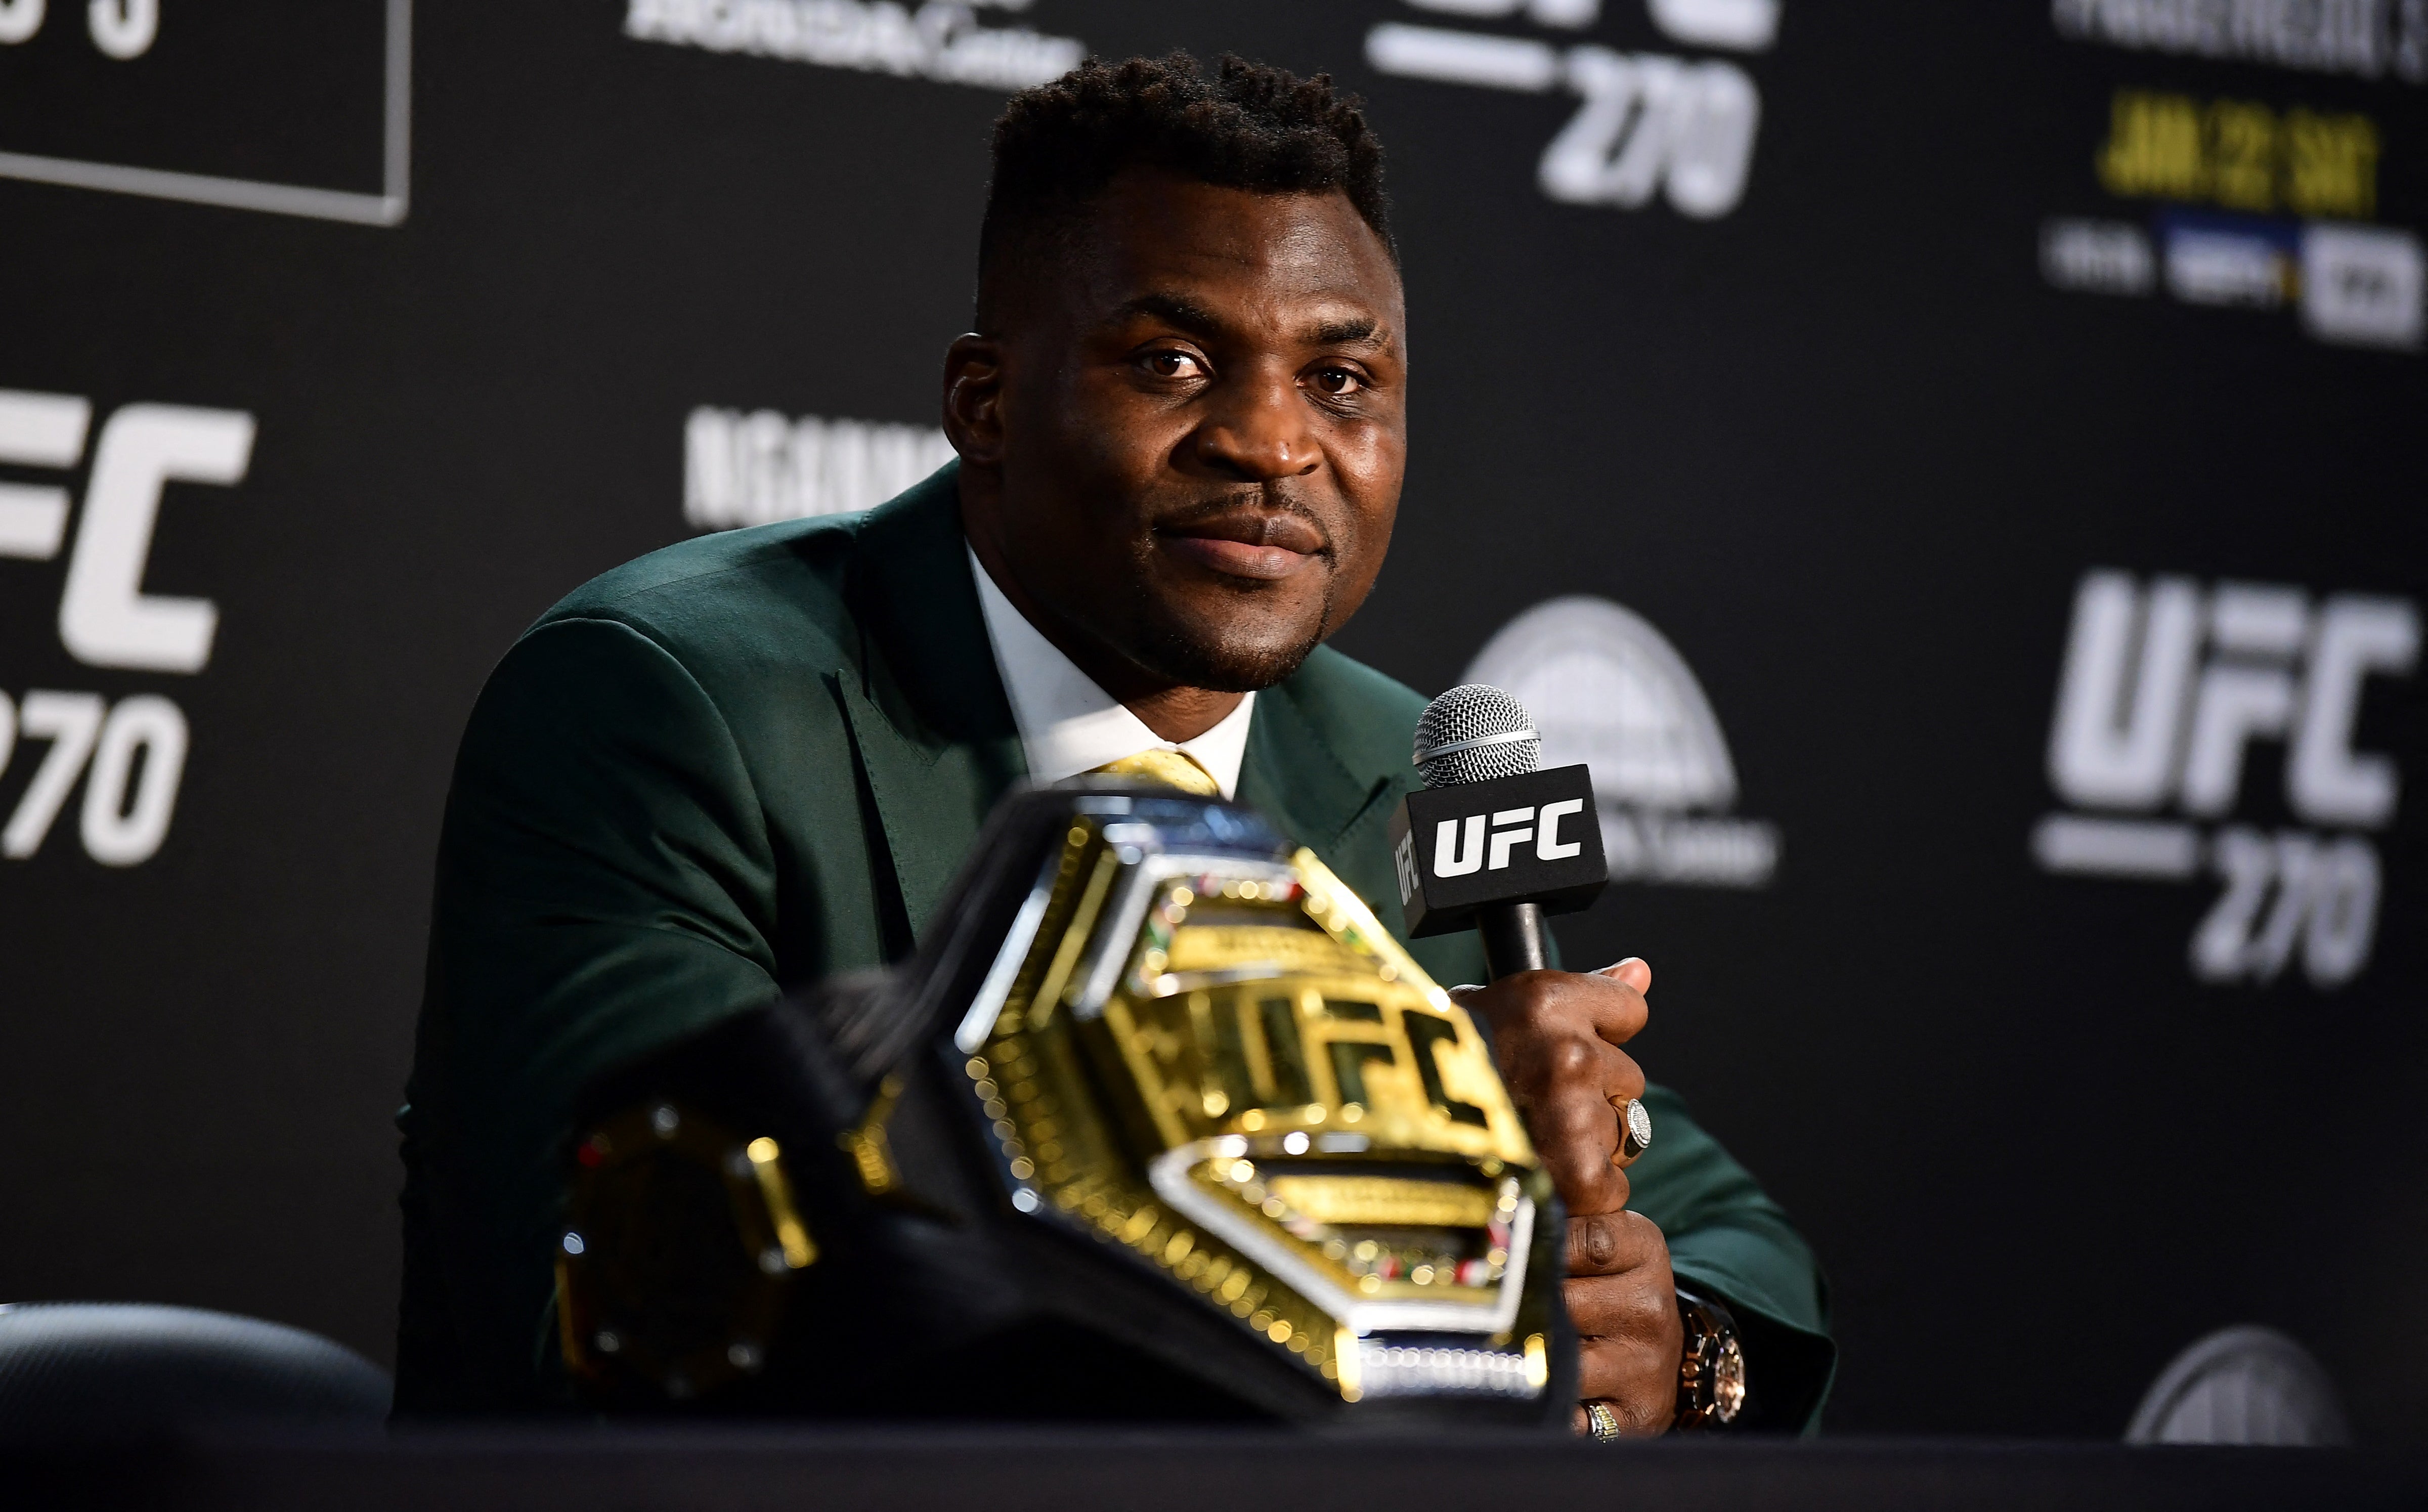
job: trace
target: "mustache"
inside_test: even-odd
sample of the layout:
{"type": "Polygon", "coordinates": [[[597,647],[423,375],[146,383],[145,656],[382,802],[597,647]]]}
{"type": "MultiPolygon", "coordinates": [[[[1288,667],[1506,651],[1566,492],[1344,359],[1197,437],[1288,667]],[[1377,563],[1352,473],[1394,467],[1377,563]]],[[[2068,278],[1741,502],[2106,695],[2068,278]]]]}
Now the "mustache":
{"type": "Polygon", "coordinates": [[[1271,544],[1329,557],[1336,551],[1332,532],[1322,516],[1272,485],[1250,485],[1212,499],[1176,508],[1151,520],[1149,528],[1160,534],[1219,534],[1252,544],[1271,544]]]}

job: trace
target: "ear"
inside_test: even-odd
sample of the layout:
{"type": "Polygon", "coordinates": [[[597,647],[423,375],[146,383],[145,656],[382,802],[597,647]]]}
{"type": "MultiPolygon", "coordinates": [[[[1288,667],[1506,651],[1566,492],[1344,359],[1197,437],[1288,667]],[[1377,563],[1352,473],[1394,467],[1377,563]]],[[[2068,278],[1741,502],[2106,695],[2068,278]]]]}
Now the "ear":
{"type": "Polygon", "coordinates": [[[1001,341],[978,335],[966,334],[955,339],[948,350],[943,378],[943,420],[946,436],[966,466],[990,468],[1000,463],[1003,452],[1002,405],[1004,351],[1001,341]]]}

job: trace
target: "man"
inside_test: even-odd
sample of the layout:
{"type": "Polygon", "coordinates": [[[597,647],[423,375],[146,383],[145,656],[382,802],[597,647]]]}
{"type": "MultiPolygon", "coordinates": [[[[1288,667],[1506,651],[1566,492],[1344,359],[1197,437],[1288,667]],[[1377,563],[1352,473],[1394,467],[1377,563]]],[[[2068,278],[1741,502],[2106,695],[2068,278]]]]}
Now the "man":
{"type": "MultiPolygon", "coordinates": [[[[1179,58],[1087,67],[1014,99],[997,129],[976,324],[946,354],[942,407],[959,463],[866,516],[770,526],[692,542],[636,561],[575,592],[523,636],[495,672],[467,731],[442,836],[426,1005],[404,1127],[406,1252],[398,1404],[407,1412],[517,1409],[560,1401],[550,1262],[568,1103],[588,1077],[806,980],[905,956],[994,801],[1013,783],[1148,761],[1263,810],[1398,925],[1385,819],[1414,779],[1407,753],[1422,698],[1321,645],[1362,603],[1380,572],[1401,489],[1406,439],[1407,322],[1373,135],[1329,84],[1227,60],[1214,81],[1179,58]]],[[[1618,1048],[1644,1025],[1650,969],[1634,959],[1591,976],[1541,971],[1467,992],[1569,1211],[1567,1304],[1583,1339],[1579,1425],[1659,1433],[1677,1409],[1682,1327],[1673,1274],[1734,1310],[1763,1424],[1809,1426],[1831,1369],[1818,1274],[1780,1211],[1618,1048]],[[1658,1119],[1658,1142],[1627,1175],[1615,1109],[1641,1094],[1658,1119]]],[[[1427,969],[1448,983],[1482,979],[1480,953],[1466,936],[1413,943],[1427,969]]]]}

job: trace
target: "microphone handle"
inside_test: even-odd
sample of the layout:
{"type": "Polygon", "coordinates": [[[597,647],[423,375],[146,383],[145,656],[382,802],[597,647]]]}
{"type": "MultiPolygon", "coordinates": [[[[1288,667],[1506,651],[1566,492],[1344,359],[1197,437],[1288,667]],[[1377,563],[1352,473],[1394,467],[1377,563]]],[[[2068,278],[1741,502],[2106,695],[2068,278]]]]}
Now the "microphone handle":
{"type": "Polygon", "coordinates": [[[1488,905],[1476,913],[1476,927],[1484,948],[1491,979],[1498,980],[1525,971],[1546,969],[1549,963],[1544,916],[1540,904],[1529,901],[1488,905]]]}

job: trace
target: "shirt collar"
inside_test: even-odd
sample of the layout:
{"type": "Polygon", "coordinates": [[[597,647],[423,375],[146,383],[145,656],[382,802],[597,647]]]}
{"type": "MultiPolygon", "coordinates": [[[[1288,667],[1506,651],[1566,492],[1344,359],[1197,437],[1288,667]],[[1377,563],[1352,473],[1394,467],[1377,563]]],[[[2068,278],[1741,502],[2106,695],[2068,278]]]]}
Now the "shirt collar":
{"type": "Polygon", "coordinates": [[[1091,680],[1027,621],[1003,593],[973,551],[967,551],[994,659],[1023,743],[1031,777],[1042,783],[1060,781],[1154,748],[1187,752],[1208,771],[1226,798],[1236,796],[1255,696],[1246,693],[1234,712],[1198,737],[1179,743],[1164,740],[1091,680]]]}

